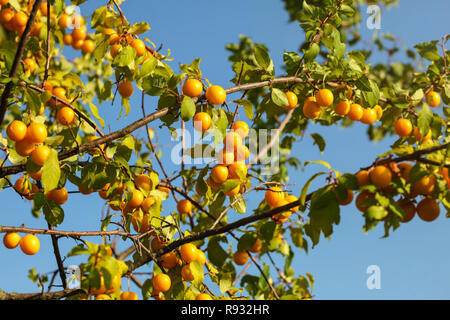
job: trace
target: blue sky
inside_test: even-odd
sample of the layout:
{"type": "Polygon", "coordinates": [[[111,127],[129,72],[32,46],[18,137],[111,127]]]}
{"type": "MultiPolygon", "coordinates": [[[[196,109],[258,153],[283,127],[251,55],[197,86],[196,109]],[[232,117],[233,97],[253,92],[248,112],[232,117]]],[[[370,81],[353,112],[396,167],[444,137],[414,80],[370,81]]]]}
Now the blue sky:
{"type": "MultiPolygon", "coordinates": [[[[446,244],[450,242],[449,223],[443,214],[433,223],[424,223],[416,217],[412,222],[402,226],[387,239],[380,239],[384,232],[380,226],[366,234],[362,231],[363,219],[354,204],[341,209],[341,222],[335,229],[330,241],[322,239],[318,246],[307,255],[296,248],[293,265],[297,275],[311,273],[316,279],[313,293],[317,299],[448,299],[450,256],[446,244]],[[381,290],[368,290],[366,285],[368,265],[378,265],[381,271],[381,290]]],[[[237,42],[240,34],[245,34],[255,41],[266,44],[274,61],[277,75],[282,75],[281,63],[283,51],[296,51],[304,36],[297,23],[288,23],[288,14],[284,11],[282,1],[205,1],[164,1],[128,0],[121,6],[130,22],[148,21],[152,29],[144,35],[158,45],[163,44],[163,54],[170,48],[174,59],[170,64],[178,72],[178,63],[189,63],[194,59],[202,57],[201,68],[204,76],[213,83],[226,87],[233,86],[229,81],[234,75],[227,60],[226,43],[237,42]]],[[[382,142],[375,144],[369,141],[363,124],[356,124],[350,128],[310,126],[307,133],[318,132],[327,140],[327,147],[322,156],[308,137],[295,143],[292,152],[299,156],[300,160],[325,160],[340,172],[353,172],[372,163],[376,156],[388,150],[389,146],[395,139],[391,136],[382,142]]],[[[399,5],[383,11],[380,32],[393,33],[409,48],[417,43],[441,38],[449,30],[450,24],[447,16],[449,5],[446,0],[435,0],[425,3],[418,0],[400,0],[399,5]]],[[[0,288],[6,291],[33,292],[37,289],[26,276],[28,270],[34,266],[40,274],[57,269],[49,236],[40,236],[41,250],[36,256],[26,256],[19,250],[10,250],[0,247],[0,288]]],[[[99,228],[103,202],[96,194],[86,197],[74,193],[65,205],[65,221],[57,228],[63,230],[94,230],[99,228]]],[[[45,219],[35,219],[30,216],[31,204],[17,197],[10,189],[0,193],[0,199],[3,205],[2,225],[18,226],[24,223],[29,227],[46,228],[45,219]]],[[[131,101],[132,111],[128,117],[117,120],[120,109],[118,100],[112,107],[109,102],[100,106],[100,113],[108,122],[113,130],[140,118],[140,95],[135,93],[131,101]]],[[[293,194],[299,194],[303,184],[312,174],[321,168],[312,166],[306,170],[290,171],[293,194]]],[[[164,145],[174,145],[168,138],[168,129],[157,132],[160,143],[164,145]]],[[[89,1],[82,5],[82,14],[87,14],[102,1],[89,1]]],[[[72,239],[62,239],[60,243],[63,254],[76,244],[72,239]]],[[[147,96],[146,110],[148,114],[156,109],[156,99],[147,96]]],[[[164,149],[164,158],[170,173],[180,169],[170,163],[170,154],[164,149]]],[[[257,193],[247,204],[250,209],[256,206],[265,196],[257,193]]],[[[364,22],[360,30],[366,42],[372,39],[372,31],[367,29],[364,22]]],[[[172,213],[176,205],[166,202],[164,208],[164,214],[172,213]]],[[[83,258],[68,258],[66,265],[82,263],[83,258]]],[[[374,53],[371,60],[385,62],[387,57],[374,53]]],[[[70,49],[66,51],[71,58],[80,54],[70,49]]],[[[142,138],[146,132],[139,129],[135,134],[142,138]]],[[[87,240],[99,243],[100,238],[91,238],[87,240]]],[[[249,268],[250,273],[257,274],[257,269],[249,268]]],[[[129,242],[120,248],[129,247],[129,242]]],[[[141,271],[149,271],[148,266],[141,271]]],[[[123,288],[127,285],[124,279],[123,288]]],[[[137,291],[132,284],[131,289],[137,291]]]]}

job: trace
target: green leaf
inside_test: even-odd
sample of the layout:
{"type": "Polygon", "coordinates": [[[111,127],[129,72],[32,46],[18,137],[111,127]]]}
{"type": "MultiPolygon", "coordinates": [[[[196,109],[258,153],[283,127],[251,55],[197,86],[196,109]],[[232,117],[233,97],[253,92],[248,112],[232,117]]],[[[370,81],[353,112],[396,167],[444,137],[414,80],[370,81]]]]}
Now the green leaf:
{"type": "Polygon", "coordinates": [[[242,105],[244,109],[246,115],[249,119],[253,120],[254,116],[254,112],[253,105],[249,100],[243,99],[239,99],[232,102],[236,103],[238,105],[242,105]]]}
{"type": "Polygon", "coordinates": [[[232,206],[234,210],[240,214],[242,214],[246,213],[246,204],[244,198],[240,195],[235,195],[237,196],[232,196],[230,199],[230,203],[232,203],[232,206]],[[235,200],[238,199],[237,201],[235,200]]]}
{"type": "Polygon", "coordinates": [[[314,174],[305,184],[302,189],[300,196],[300,205],[303,207],[305,204],[308,191],[310,184],[318,177],[325,174],[329,174],[326,172],[319,172],[315,174],[314,174]]]}
{"type": "Polygon", "coordinates": [[[255,45],[254,51],[255,59],[257,63],[257,65],[266,70],[268,69],[271,63],[271,60],[268,51],[266,47],[262,45],[255,45]]]}
{"type": "Polygon", "coordinates": [[[189,267],[194,277],[194,281],[193,282],[198,285],[201,284],[204,278],[204,273],[202,263],[201,265],[198,261],[194,261],[189,263],[189,267]]]}
{"type": "Polygon", "coordinates": [[[113,64],[119,67],[129,67],[130,69],[134,69],[134,61],[136,56],[136,52],[135,49],[130,46],[126,46],[121,49],[118,54],[115,58],[113,62],[113,64]]]}
{"type": "Polygon", "coordinates": [[[229,179],[223,183],[222,184],[220,189],[221,191],[226,192],[230,191],[237,187],[241,183],[239,179],[229,179]]]}
{"type": "Polygon", "coordinates": [[[357,88],[363,91],[371,91],[372,88],[370,83],[367,77],[365,76],[363,76],[356,80],[355,84],[357,88]]]}
{"type": "Polygon", "coordinates": [[[99,121],[103,129],[104,129],[105,125],[105,123],[103,119],[99,116],[98,108],[91,102],[89,100],[89,105],[91,112],[95,118],[99,121]]]}
{"type": "Polygon", "coordinates": [[[321,153],[322,154],[326,146],[326,142],[324,138],[319,134],[318,133],[314,133],[310,135],[314,140],[314,145],[317,145],[321,153]]]}
{"type": "Polygon", "coordinates": [[[56,226],[62,223],[64,219],[64,212],[60,205],[53,201],[46,201],[46,202],[43,207],[43,212],[45,216],[46,221],[52,226],[56,226]]]}
{"type": "Polygon", "coordinates": [[[370,206],[365,213],[365,214],[368,218],[376,220],[380,220],[384,218],[388,215],[388,211],[382,206],[370,206]]]}
{"type": "Polygon", "coordinates": [[[433,40],[435,41],[419,43],[413,47],[416,48],[418,52],[421,57],[427,60],[433,61],[441,59],[440,58],[440,57],[437,46],[438,42],[437,40],[433,40]]]}
{"type": "Polygon", "coordinates": [[[423,104],[422,108],[418,116],[418,125],[420,133],[424,136],[427,134],[431,126],[433,119],[433,113],[427,104],[423,104]]]}
{"type": "Polygon", "coordinates": [[[144,301],[150,299],[153,295],[153,283],[152,278],[146,279],[142,286],[141,290],[144,301]]]}
{"type": "Polygon", "coordinates": [[[221,275],[219,282],[219,287],[220,291],[224,294],[232,287],[233,278],[231,273],[225,273],[221,275]]]}
{"type": "Polygon", "coordinates": [[[57,151],[55,149],[51,149],[49,159],[45,162],[43,166],[43,170],[41,179],[45,192],[47,192],[57,188],[61,173],[58,157],[57,151]]]}
{"type": "Polygon", "coordinates": [[[272,88],[271,95],[271,99],[273,103],[281,107],[287,106],[289,104],[288,101],[286,94],[281,90],[277,88],[272,88]]]}
{"type": "Polygon", "coordinates": [[[304,50],[304,53],[305,61],[312,61],[316,58],[320,51],[320,47],[317,43],[313,43],[307,50],[304,50]]]}
{"type": "MultiPolygon", "coordinates": [[[[339,211],[339,204],[336,195],[333,190],[329,187],[325,187],[313,193],[311,200],[310,207],[310,211],[308,215],[310,219],[309,223],[312,228],[316,230],[315,232],[322,232],[325,237],[327,237],[331,235],[333,231],[333,224],[338,224],[340,220],[339,211]]],[[[318,240],[317,235],[315,235],[316,241],[318,240]]],[[[307,235],[309,232],[312,230],[308,230],[307,235]]]]}
{"type": "Polygon", "coordinates": [[[269,241],[273,239],[275,230],[276,228],[276,223],[272,221],[268,221],[261,226],[260,231],[262,237],[265,241],[269,241]]]}
{"type": "Polygon", "coordinates": [[[330,164],[329,164],[326,162],[321,160],[317,160],[315,161],[306,161],[304,164],[305,167],[310,164],[320,164],[326,167],[331,171],[332,170],[330,164]]]}
{"type": "Polygon", "coordinates": [[[67,255],[67,257],[69,257],[73,256],[86,254],[87,255],[89,254],[89,250],[83,245],[85,244],[79,244],[71,249],[67,255]]]}
{"type": "Polygon", "coordinates": [[[227,252],[223,249],[219,243],[221,241],[226,241],[224,238],[220,237],[214,237],[209,240],[207,249],[208,257],[209,261],[218,267],[222,267],[228,257],[228,256],[227,252]]]}
{"type": "Polygon", "coordinates": [[[142,78],[152,73],[155,69],[158,61],[156,58],[152,57],[148,58],[150,59],[145,60],[145,61],[142,65],[139,71],[139,77],[142,78]]]}
{"type": "Polygon", "coordinates": [[[181,116],[184,121],[187,121],[191,119],[195,114],[196,108],[195,104],[191,98],[187,96],[184,96],[181,105],[181,116]]]}
{"type": "Polygon", "coordinates": [[[252,248],[252,247],[255,243],[257,239],[258,238],[256,233],[252,232],[247,232],[239,239],[237,247],[238,251],[248,250],[252,248]]]}
{"type": "Polygon", "coordinates": [[[151,29],[148,23],[146,22],[140,22],[133,25],[128,29],[128,33],[131,34],[138,35],[143,33],[151,29]]]}

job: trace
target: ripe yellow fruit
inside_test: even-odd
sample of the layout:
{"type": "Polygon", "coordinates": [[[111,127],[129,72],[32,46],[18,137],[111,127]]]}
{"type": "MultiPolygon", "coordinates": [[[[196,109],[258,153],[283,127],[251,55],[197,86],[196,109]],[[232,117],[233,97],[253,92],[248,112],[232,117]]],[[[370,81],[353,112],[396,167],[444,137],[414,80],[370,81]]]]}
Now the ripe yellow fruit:
{"type": "Polygon", "coordinates": [[[232,130],[239,134],[243,140],[248,134],[249,132],[249,127],[247,123],[243,121],[236,121],[238,122],[234,122],[232,126],[232,130]]]}
{"type": "Polygon", "coordinates": [[[413,202],[407,199],[403,199],[398,201],[397,202],[397,203],[402,210],[404,211],[404,215],[403,219],[400,219],[400,222],[405,223],[406,223],[412,220],[414,217],[416,210],[416,208],[413,202]]]}
{"type": "Polygon", "coordinates": [[[72,40],[72,46],[74,50],[79,50],[83,47],[84,41],[85,40],[72,40]]]}
{"type": "Polygon", "coordinates": [[[177,210],[182,214],[188,214],[192,212],[192,205],[191,201],[190,201],[186,199],[182,199],[184,200],[180,200],[177,205],[177,210]]]}
{"type": "Polygon", "coordinates": [[[23,237],[20,241],[20,247],[22,251],[23,252],[28,255],[33,255],[37,253],[39,251],[40,247],[40,243],[38,238],[34,235],[28,234],[23,237]]]}
{"type": "Polygon", "coordinates": [[[303,106],[303,112],[306,117],[310,119],[314,119],[319,117],[321,112],[321,109],[318,103],[314,101],[310,100],[306,100],[303,106]]]}
{"type": "Polygon", "coordinates": [[[350,110],[350,102],[347,100],[341,100],[336,106],[334,110],[337,114],[343,116],[347,115],[350,110]]]}
{"type": "Polygon", "coordinates": [[[284,107],[286,110],[290,110],[295,108],[296,107],[298,102],[298,98],[296,94],[290,91],[289,91],[285,93],[288,101],[288,105],[284,107]]]}
{"type": "Polygon", "coordinates": [[[350,204],[353,201],[354,195],[353,191],[349,189],[347,189],[347,194],[346,198],[342,199],[341,197],[337,196],[338,200],[340,205],[343,206],[350,204]]]}
{"type": "Polygon", "coordinates": [[[249,251],[253,253],[257,253],[261,251],[262,247],[262,242],[258,237],[255,242],[249,250],[249,251]]]}
{"type": "Polygon", "coordinates": [[[369,172],[366,170],[361,170],[355,175],[357,179],[358,185],[361,187],[368,184],[369,182],[369,172]]]}
{"type": "Polygon", "coordinates": [[[86,39],[87,33],[86,29],[84,28],[77,28],[79,29],[74,29],[72,32],[72,36],[73,42],[76,42],[82,40],[84,41],[86,39]]]}
{"type": "Polygon", "coordinates": [[[328,89],[320,89],[315,96],[317,104],[322,107],[327,107],[332,105],[333,103],[334,97],[332,92],[328,89]]]}
{"type": "Polygon", "coordinates": [[[238,251],[234,254],[233,258],[235,263],[240,266],[246,264],[249,258],[249,256],[247,252],[245,251],[238,251]]]}
{"type": "Polygon", "coordinates": [[[150,210],[150,209],[156,201],[152,196],[145,198],[141,205],[141,207],[144,212],[144,213],[148,213],[150,210]]]}
{"type": "Polygon", "coordinates": [[[191,270],[190,265],[191,264],[187,264],[182,267],[181,273],[183,280],[190,282],[194,280],[194,276],[191,270]]]}
{"type": "Polygon", "coordinates": [[[379,105],[375,105],[373,109],[374,109],[377,115],[377,121],[380,120],[383,114],[383,110],[381,106],[379,105]]]}
{"type": "Polygon", "coordinates": [[[221,87],[217,85],[211,85],[207,90],[205,95],[207,100],[209,104],[218,105],[220,105],[224,103],[226,99],[226,91],[221,87]]]}
{"type": "Polygon", "coordinates": [[[240,192],[241,188],[241,185],[238,184],[236,187],[224,193],[228,196],[231,197],[236,195],[240,192]]]}
{"type": "MultiPolygon", "coordinates": [[[[291,203],[295,201],[298,201],[298,198],[296,196],[292,195],[287,195],[285,198],[285,199],[287,203],[291,203]]],[[[298,206],[291,208],[290,211],[294,212],[294,213],[298,211],[299,211],[300,207],[298,206]]]]}
{"type": "Polygon", "coordinates": [[[364,213],[369,207],[369,206],[365,204],[365,203],[371,199],[375,196],[366,190],[360,193],[359,193],[355,200],[355,204],[357,208],[359,211],[364,213]]]}
{"type": "Polygon", "coordinates": [[[204,265],[206,262],[206,258],[205,254],[202,250],[198,249],[197,250],[197,257],[196,262],[197,260],[200,264],[204,265]]]}
{"type": "Polygon", "coordinates": [[[234,160],[237,161],[244,161],[248,159],[250,155],[250,152],[247,146],[243,145],[240,145],[234,152],[234,160]]]}
{"type": "Polygon", "coordinates": [[[193,97],[197,97],[201,95],[203,90],[203,86],[201,82],[199,80],[190,78],[192,79],[188,79],[184,82],[182,90],[183,94],[192,98],[193,97]]]}
{"type": "Polygon", "coordinates": [[[121,49],[122,49],[122,45],[120,44],[116,44],[112,46],[110,50],[110,55],[111,53],[112,58],[115,58],[118,54],[121,49]]]}
{"type": "Polygon", "coordinates": [[[212,121],[211,117],[208,113],[204,112],[199,112],[194,116],[193,121],[194,128],[198,131],[203,132],[207,131],[210,127],[212,123],[212,121]]]}
{"type": "Polygon", "coordinates": [[[374,169],[370,171],[369,176],[371,182],[381,188],[386,188],[390,183],[392,179],[392,174],[388,167],[381,165],[377,165],[374,169]]]}
{"type": "Polygon", "coordinates": [[[146,52],[146,47],[143,41],[139,39],[133,39],[130,44],[132,48],[133,47],[135,49],[136,53],[137,56],[141,56],[145,54],[146,52]]]}
{"type": "Polygon", "coordinates": [[[135,183],[137,188],[139,189],[141,188],[147,191],[149,191],[150,190],[152,186],[152,182],[150,178],[147,174],[139,174],[135,179],[135,183]]]}
{"type": "Polygon", "coordinates": [[[196,300],[212,300],[212,299],[209,295],[205,293],[200,293],[202,294],[197,295],[196,300]]]}
{"type": "Polygon", "coordinates": [[[285,199],[285,194],[281,188],[277,186],[272,186],[274,187],[270,187],[270,189],[265,192],[265,200],[268,205],[272,208],[278,207],[280,202],[285,199]]]}
{"type": "Polygon", "coordinates": [[[126,205],[133,209],[139,207],[142,203],[144,201],[144,197],[143,193],[139,190],[134,190],[129,193],[130,195],[130,199],[126,205]]]}
{"type": "Polygon", "coordinates": [[[41,146],[36,147],[31,154],[33,162],[36,164],[42,167],[47,160],[49,158],[51,149],[47,146],[43,145],[39,145],[41,146]]]}
{"type": "Polygon", "coordinates": [[[47,199],[55,201],[57,204],[61,205],[67,202],[68,198],[68,194],[67,190],[63,187],[63,188],[50,191],[46,194],[47,199]]]}
{"type": "Polygon", "coordinates": [[[225,138],[224,141],[224,146],[227,151],[233,151],[233,154],[242,144],[242,139],[239,133],[232,131],[227,133],[225,138]]]}
{"type": "Polygon", "coordinates": [[[181,258],[187,263],[189,263],[196,260],[198,256],[198,250],[196,246],[191,243],[187,243],[183,245],[182,244],[180,251],[181,258]]]}
{"type": "Polygon", "coordinates": [[[228,179],[229,171],[228,167],[227,166],[218,164],[219,165],[215,165],[211,170],[211,177],[215,183],[221,184],[227,180],[228,179]]]}
{"type": "Polygon", "coordinates": [[[413,193],[415,193],[423,195],[430,195],[433,191],[435,187],[436,177],[432,174],[430,175],[422,177],[419,181],[418,181],[412,184],[412,189],[413,193]]]}
{"type": "Polygon", "coordinates": [[[363,112],[363,114],[360,120],[362,123],[367,124],[371,124],[377,120],[377,114],[375,110],[373,109],[364,109],[363,112]]]}
{"type": "Polygon", "coordinates": [[[165,274],[159,274],[153,278],[153,286],[156,291],[162,292],[166,292],[170,289],[171,285],[171,280],[169,276],[165,274]]]}
{"type": "Polygon", "coordinates": [[[57,117],[58,122],[63,125],[68,126],[74,123],[75,119],[75,113],[70,107],[64,106],[58,110],[57,117]]]}
{"type": "Polygon", "coordinates": [[[27,157],[28,156],[33,152],[36,147],[34,142],[30,142],[25,139],[18,141],[15,144],[15,149],[18,154],[23,157],[27,157]]]}
{"type": "Polygon", "coordinates": [[[429,222],[433,221],[438,218],[440,213],[440,209],[439,205],[435,199],[431,198],[426,198],[424,199],[418,203],[417,208],[417,212],[419,217],[424,221],[429,222]]]}
{"type": "Polygon", "coordinates": [[[247,175],[247,166],[242,162],[235,162],[228,166],[230,178],[235,179],[240,179],[239,173],[241,173],[243,177],[246,177],[247,175]]]}
{"type": "Polygon", "coordinates": [[[130,291],[123,291],[120,296],[120,300],[139,300],[138,297],[139,296],[135,293],[130,291]]]}
{"type": "Polygon", "coordinates": [[[62,28],[68,28],[72,23],[72,17],[65,13],[63,13],[58,20],[58,25],[62,28]]]}
{"type": "Polygon", "coordinates": [[[19,11],[17,12],[16,12],[12,20],[12,23],[15,28],[17,31],[21,29],[21,28],[25,26],[28,20],[28,16],[24,13],[20,11],[19,11]]]}
{"type": "Polygon", "coordinates": [[[418,127],[415,127],[413,133],[416,140],[417,141],[420,143],[422,143],[432,138],[432,132],[430,128],[428,132],[422,139],[422,134],[420,132],[418,127]]]}
{"type": "Polygon", "coordinates": [[[45,125],[37,122],[33,122],[28,126],[27,131],[25,138],[28,142],[38,143],[42,143],[46,140],[47,136],[47,129],[45,125]]]}
{"type": "Polygon", "coordinates": [[[426,101],[429,106],[434,107],[438,106],[440,103],[440,97],[438,93],[434,91],[430,91],[426,96],[426,101]]]}
{"type": "Polygon", "coordinates": [[[172,269],[173,268],[178,264],[179,260],[175,252],[172,251],[165,254],[161,257],[161,264],[164,268],[168,269],[172,269]]]}
{"type": "Polygon", "coordinates": [[[224,149],[222,149],[218,152],[217,152],[216,156],[219,164],[229,165],[235,161],[235,157],[234,152],[233,150],[227,151],[224,149]]]}
{"type": "Polygon", "coordinates": [[[81,48],[84,53],[90,53],[94,52],[95,48],[95,44],[93,40],[88,39],[84,41],[82,46],[81,48]]]}
{"type": "Polygon", "coordinates": [[[36,61],[32,58],[27,58],[23,60],[24,64],[25,70],[31,72],[32,74],[35,70],[37,66],[36,61]]]}
{"type": "Polygon", "coordinates": [[[133,94],[134,88],[131,82],[127,80],[123,80],[118,86],[118,89],[119,93],[123,98],[127,98],[131,96],[133,94]]]}
{"type": "Polygon", "coordinates": [[[351,104],[350,106],[350,110],[347,114],[347,116],[350,120],[354,121],[358,121],[362,118],[364,110],[361,105],[357,104],[351,104]]]}
{"type": "Polygon", "coordinates": [[[17,120],[13,120],[8,126],[6,132],[8,137],[12,140],[17,142],[22,140],[25,138],[27,130],[27,126],[24,122],[17,120]]]}
{"type": "Polygon", "coordinates": [[[410,135],[412,131],[412,124],[410,120],[403,118],[397,120],[394,125],[395,132],[401,137],[405,137],[410,135]]]}
{"type": "Polygon", "coordinates": [[[9,249],[13,249],[17,247],[19,245],[21,237],[16,233],[14,232],[9,232],[4,235],[3,242],[4,246],[9,249]]]}

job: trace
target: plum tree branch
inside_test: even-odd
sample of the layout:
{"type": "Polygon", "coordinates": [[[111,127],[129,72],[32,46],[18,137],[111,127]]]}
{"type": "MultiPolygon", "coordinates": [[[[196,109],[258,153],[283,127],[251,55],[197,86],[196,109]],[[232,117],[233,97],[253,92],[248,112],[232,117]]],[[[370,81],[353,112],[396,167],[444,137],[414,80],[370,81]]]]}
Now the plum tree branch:
{"type": "Polygon", "coordinates": [[[32,228],[20,227],[0,226],[0,233],[15,232],[19,233],[40,234],[54,235],[70,237],[77,237],[100,236],[108,236],[115,235],[122,236],[131,237],[130,233],[120,231],[116,230],[106,231],[66,231],[47,229],[38,229],[32,228]]]}
{"type": "MultiPolygon", "coordinates": [[[[69,150],[64,151],[59,154],[59,159],[62,160],[69,158],[75,155],[96,147],[102,144],[106,144],[123,137],[144,126],[149,123],[162,117],[170,113],[179,111],[180,106],[179,102],[171,106],[161,109],[146,116],[132,123],[125,127],[107,135],[104,135],[98,139],[90,141],[69,150]]],[[[307,83],[310,81],[317,83],[322,83],[322,80],[295,78],[297,77],[281,77],[270,80],[247,84],[238,85],[224,90],[229,94],[240,91],[243,91],[268,86],[275,83],[277,84],[286,83],[307,83]]],[[[0,168],[0,178],[25,171],[25,164],[19,164],[0,168]]],[[[327,86],[336,87],[340,84],[334,82],[327,82],[327,86]]],[[[29,86],[38,91],[43,92],[44,90],[35,86],[29,86]]],[[[59,99],[57,100],[66,105],[68,103],[59,99]]],[[[199,101],[204,100],[204,95],[197,100],[199,101]]],[[[89,120],[90,125],[96,126],[89,120]]],[[[84,116],[83,119],[87,121],[88,118],[84,116]]],[[[79,110],[73,109],[76,113],[79,110]]]]}
{"type": "Polygon", "coordinates": [[[9,293],[4,291],[0,289],[0,300],[58,300],[72,296],[78,294],[84,293],[84,291],[80,289],[67,289],[60,291],[50,292],[28,293],[9,293]]]}
{"type": "MultiPolygon", "coordinates": [[[[442,164],[435,161],[430,160],[421,158],[421,156],[449,148],[450,143],[446,143],[441,145],[440,145],[418,150],[410,154],[409,154],[395,158],[387,158],[380,160],[376,161],[377,164],[382,164],[392,162],[396,162],[396,163],[404,161],[416,161],[430,164],[438,166],[442,164]]],[[[373,166],[373,165],[360,169],[362,170],[366,170],[373,166]]],[[[450,168],[450,164],[444,164],[444,167],[450,168]]]]}

